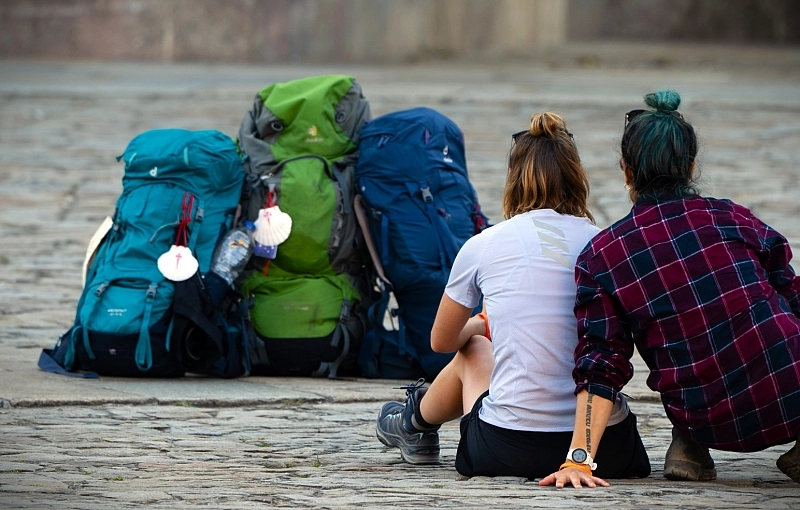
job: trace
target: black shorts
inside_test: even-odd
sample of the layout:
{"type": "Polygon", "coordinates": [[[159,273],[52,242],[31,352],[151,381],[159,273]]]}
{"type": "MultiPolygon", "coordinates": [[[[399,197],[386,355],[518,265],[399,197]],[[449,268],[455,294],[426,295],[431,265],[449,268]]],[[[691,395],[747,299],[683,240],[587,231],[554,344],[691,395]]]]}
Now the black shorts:
{"type": "MultiPolygon", "coordinates": [[[[531,479],[544,477],[556,471],[565,460],[572,438],[572,432],[539,432],[504,429],[483,421],[478,417],[486,391],[476,402],[471,412],[463,417],[460,424],[461,437],[458,447],[455,465],[457,471],[464,476],[513,476],[531,479]]],[[[599,467],[593,474],[602,478],[639,478],[649,476],[651,471],[649,459],[636,426],[636,416],[630,412],[625,420],[615,425],[607,427],[602,436],[597,455],[594,460],[599,467]]]]}

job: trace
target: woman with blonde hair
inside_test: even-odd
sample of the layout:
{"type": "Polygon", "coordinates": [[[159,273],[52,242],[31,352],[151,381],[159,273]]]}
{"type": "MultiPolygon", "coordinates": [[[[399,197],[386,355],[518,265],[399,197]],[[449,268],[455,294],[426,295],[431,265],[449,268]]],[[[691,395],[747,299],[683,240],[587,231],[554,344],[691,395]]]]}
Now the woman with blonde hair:
{"type": "MultiPolygon", "coordinates": [[[[400,448],[402,459],[413,464],[439,463],[439,426],[460,416],[461,437],[454,466],[463,475],[542,477],[558,468],[571,439],[576,402],[572,384],[573,352],[577,342],[573,309],[575,292],[574,267],[578,254],[598,230],[587,207],[589,185],[572,135],[561,117],[552,113],[533,114],[529,129],[513,134],[503,201],[504,221],[469,239],[458,253],[432,329],[431,344],[435,352],[457,352],[453,359],[427,388],[422,380],[408,387],[405,402],[387,402],[377,418],[377,435],[382,444],[400,448]],[[471,318],[471,314],[483,300],[483,312],[471,318]]],[[[603,449],[597,459],[604,477],[647,477],[651,467],[636,427],[636,420],[620,394],[613,405],[603,449]]]]}

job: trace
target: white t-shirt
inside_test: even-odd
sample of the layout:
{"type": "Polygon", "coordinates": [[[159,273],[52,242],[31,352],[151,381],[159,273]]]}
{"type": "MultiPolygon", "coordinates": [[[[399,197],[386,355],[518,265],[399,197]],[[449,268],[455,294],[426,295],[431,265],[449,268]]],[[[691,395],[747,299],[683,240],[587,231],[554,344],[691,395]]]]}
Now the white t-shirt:
{"type": "MultiPolygon", "coordinates": [[[[578,255],[599,229],[587,219],[557,213],[550,209],[528,211],[496,225],[469,239],[463,246],[456,257],[445,292],[451,299],[468,308],[476,307],[484,295],[496,365],[491,376],[489,394],[484,400],[480,416],[485,422],[507,429],[552,432],[573,430],[576,402],[572,374],[574,366],[573,352],[577,342],[577,325],[573,310],[576,293],[574,266],[578,255]]],[[[622,421],[628,414],[627,404],[621,396],[616,402],[608,424],[613,425],[622,421]]]]}

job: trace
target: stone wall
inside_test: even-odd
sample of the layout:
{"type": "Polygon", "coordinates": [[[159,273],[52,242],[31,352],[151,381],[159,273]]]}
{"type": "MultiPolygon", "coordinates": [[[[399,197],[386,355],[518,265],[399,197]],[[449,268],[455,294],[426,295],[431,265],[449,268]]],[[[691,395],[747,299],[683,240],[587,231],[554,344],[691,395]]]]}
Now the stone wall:
{"type": "Polygon", "coordinates": [[[0,5],[0,56],[35,56],[178,61],[299,62],[349,62],[410,61],[429,58],[471,55],[488,57],[522,54],[535,45],[564,41],[568,0],[130,0],[4,0],[0,5]]]}
{"type": "Polygon", "coordinates": [[[570,0],[567,36],[571,40],[700,41],[708,42],[798,44],[800,40],[800,1],[791,0],[570,0]]]}
{"type": "Polygon", "coordinates": [[[0,5],[0,57],[71,58],[110,60],[198,61],[276,63],[309,62],[405,62],[437,58],[465,58],[486,59],[526,56],[545,46],[576,40],[708,40],[713,41],[798,43],[800,21],[800,2],[789,0],[1,0],[0,5]]]}

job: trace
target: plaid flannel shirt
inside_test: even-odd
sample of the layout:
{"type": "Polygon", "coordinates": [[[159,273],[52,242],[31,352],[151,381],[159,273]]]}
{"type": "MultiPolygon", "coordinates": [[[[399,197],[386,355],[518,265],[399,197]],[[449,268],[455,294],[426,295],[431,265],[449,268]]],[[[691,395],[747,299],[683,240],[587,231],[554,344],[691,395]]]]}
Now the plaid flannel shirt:
{"type": "Polygon", "coordinates": [[[754,451],[789,441],[800,432],[800,281],[789,264],[792,252],[786,239],[743,207],[729,201],[696,196],[691,198],[637,201],[630,214],[596,236],[579,256],[576,267],[577,295],[575,310],[578,321],[579,342],[575,351],[576,393],[583,389],[612,400],[634,373],[630,360],[635,346],[651,371],[646,384],[659,393],[670,421],[695,441],[721,450],[754,451]]]}

